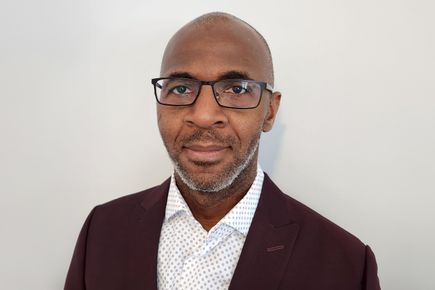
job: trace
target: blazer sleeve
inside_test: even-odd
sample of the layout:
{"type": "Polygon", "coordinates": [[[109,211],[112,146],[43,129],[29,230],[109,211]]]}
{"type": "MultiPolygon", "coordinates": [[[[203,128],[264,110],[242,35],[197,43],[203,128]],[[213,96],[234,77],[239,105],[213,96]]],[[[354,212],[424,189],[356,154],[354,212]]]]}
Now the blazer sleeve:
{"type": "Polygon", "coordinates": [[[80,232],[74,251],[71,263],[67,275],[64,290],[86,290],[85,277],[86,252],[89,229],[93,214],[94,215],[95,207],[88,216],[80,232]]]}
{"type": "Polygon", "coordinates": [[[374,254],[368,245],[367,247],[366,245],[366,260],[363,279],[363,285],[362,289],[365,290],[381,290],[379,280],[377,274],[377,265],[376,260],[374,254]]]}

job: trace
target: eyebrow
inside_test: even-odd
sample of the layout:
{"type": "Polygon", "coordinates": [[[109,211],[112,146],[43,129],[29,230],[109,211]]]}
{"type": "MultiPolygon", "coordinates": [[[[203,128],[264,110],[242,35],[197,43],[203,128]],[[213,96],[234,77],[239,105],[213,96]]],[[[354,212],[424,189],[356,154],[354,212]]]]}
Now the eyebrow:
{"type": "Polygon", "coordinates": [[[168,77],[171,78],[180,78],[195,79],[190,73],[184,72],[176,72],[169,74],[168,77]]]}
{"type": "MultiPolygon", "coordinates": [[[[227,79],[239,79],[252,80],[252,79],[247,72],[245,72],[233,70],[234,71],[231,71],[225,72],[218,76],[219,77],[215,80],[217,81],[227,79]]],[[[192,79],[196,79],[193,75],[187,72],[174,72],[168,75],[168,77],[182,78],[192,79]]]]}
{"type": "Polygon", "coordinates": [[[228,71],[228,72],[221,74],[218,78],[218,80],[229,79],[239,79],[252,80],[252,78],[250,78],[248,73],[247,72],[237,71],[228,71]]]}

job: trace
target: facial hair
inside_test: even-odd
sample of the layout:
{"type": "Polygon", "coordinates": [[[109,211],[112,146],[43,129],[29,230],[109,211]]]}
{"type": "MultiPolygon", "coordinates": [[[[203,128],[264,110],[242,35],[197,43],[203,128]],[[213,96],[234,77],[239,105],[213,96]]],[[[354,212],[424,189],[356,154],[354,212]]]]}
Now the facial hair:
{"type": "MultiPolygon", "coordinates": [[[[177,158],[169,153],[171,159],[174,165],[175,173],[179,176],[182,181],[190,190],[207,193],[213,193],[221,191],[230,187],[238,177],[240,177],[252,162],[259,145],[261,131],[251,140],[248,148],[244,154],[237,156],[235,160],[221,172],[217,172],[215,177],[210,180],[212,181],[202,180],[187,170],[177,159],[177,158]]],[[[232,145],[238,141],[233,137],[224,137],[212,130],[206,131],[196,131],[195,133],[180,140],[181,144],[187,144],[199,141],[212,141],[219,144],[232,145]]],[[[201,162],[195,162],[195,165],[207,167],[212,165],[215,163],[201,162]]]]}

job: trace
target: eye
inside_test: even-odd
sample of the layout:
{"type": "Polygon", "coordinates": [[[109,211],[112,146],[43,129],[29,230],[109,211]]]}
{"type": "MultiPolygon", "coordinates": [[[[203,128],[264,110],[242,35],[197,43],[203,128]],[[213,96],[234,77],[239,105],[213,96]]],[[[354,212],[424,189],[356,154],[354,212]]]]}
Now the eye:
{"type": "Polygon", "coordinates": [[[245,93],[246,91],[246,89],[245,89],[240,86],[234,86],[232,89],[233,92],[237,94],[245,93]]]}
{"type": "Polygon", "coordinates": [[[228,88],[224,91],[225,93],[238,94],[243,94],[248,92],[247,86],[241,85],[234,85],[228,88]]]}
{"type": "Polygon", "coordinates": [[[188,94],[192,92],[187,86],[180,85],[175,87],[171,90],[172,93],[181,95],[182,94],[188,94]]]}

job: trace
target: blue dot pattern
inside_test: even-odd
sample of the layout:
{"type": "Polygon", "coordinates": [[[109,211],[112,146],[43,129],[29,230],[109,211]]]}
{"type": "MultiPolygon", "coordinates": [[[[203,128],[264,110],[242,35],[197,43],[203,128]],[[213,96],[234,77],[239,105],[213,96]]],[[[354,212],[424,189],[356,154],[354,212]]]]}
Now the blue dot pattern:
{"type": "Polygon", "coordinates": [[[169,190],[164,222],[162,227],[159,245],[157,269],[158,289],[228,289],[241,252],[259,200],[264,177],[262,169],[258,165],[256,178],[245,196],[212,228],[207,232],[193,216],[190,210],[175,184],[174,176],[172,176],[169,190]]]}

